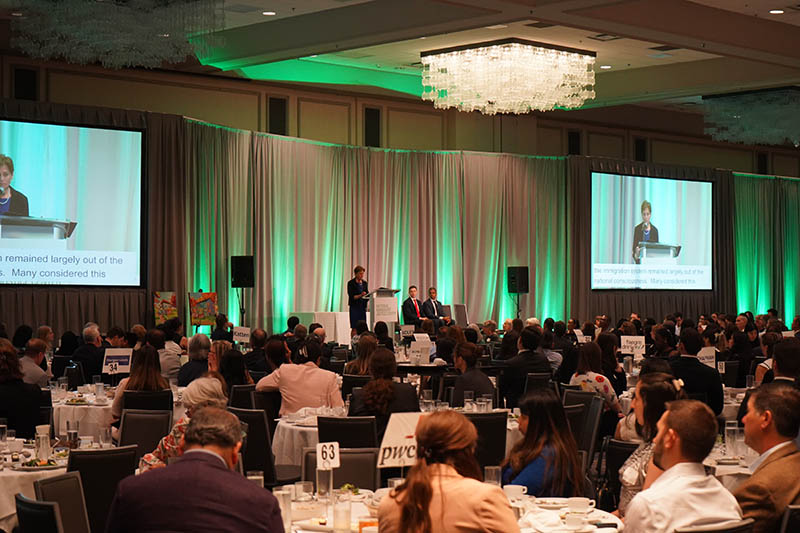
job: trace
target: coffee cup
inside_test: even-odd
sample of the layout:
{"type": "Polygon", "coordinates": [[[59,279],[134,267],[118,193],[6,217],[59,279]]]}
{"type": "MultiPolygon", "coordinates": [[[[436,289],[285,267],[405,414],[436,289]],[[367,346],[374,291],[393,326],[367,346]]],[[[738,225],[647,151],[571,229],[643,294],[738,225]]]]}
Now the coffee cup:
{"type": "Polygon", "coordinates": [[[510,484],[504,486],[503,490],[510,501],[518,500],[521,499],[523,495],[527,494],[528,488],[527,486],[510,484]]]}
{"type": "Polygon", "coordinates": [[[588,498],[582,497],[572,497],[568,499],[568,509],[569,513],[580,513],[584,514],[588,512],[595,507],[596,503],[595,501],[588,498]]]}
{"type": "Polygon", "coordinates": [[[9,451],[13,453],[18,453],[22,451],[24,446],[24,439],[15,438],[13,439],[8,439],[7,444],[9,451]]]}
{"type": "Polygon", "coordinates": [[[566,514],[564,519],[564,523],[567,529],[577,530],[582,528],[586,525],[587,521],[585,514],[581,513],[574,513],[570,512],[566,514]]]}

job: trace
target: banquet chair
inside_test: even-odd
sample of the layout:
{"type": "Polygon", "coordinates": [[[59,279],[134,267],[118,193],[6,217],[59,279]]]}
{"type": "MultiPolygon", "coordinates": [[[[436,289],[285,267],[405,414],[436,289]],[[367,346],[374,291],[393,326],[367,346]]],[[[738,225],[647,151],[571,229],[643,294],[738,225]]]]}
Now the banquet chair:
{"type": "Polygon", "coordinates": [[[601,478],[606,482],[606,487],[610,492],[613,497],[614,509],[603,509],[609,511],[615,510],[618,506],[621,487],[619,477],[619,470],[624,463],[628,458],[638,447],[639,443],[628,442],[614,439],[610,437],[606,437],[603,442],[601,464],[605,466],[601,478]]]}
{"type": "Polygon", "coordinates": [[[247,443],[246,450],[243,446],[243,471],[262,471],[264,475],[264,487],[269,488],[298,481],[300,477],[300,468],[292,465],[275,465],[271,445],[271,441],[267,421],[267,416],[264,410],[258,409],[242,409],[228,406],[228,411],[237,416],[240,421],[247,424],[247,443]]]}
{"type": "Polygon", "coordinates": [[[800,505],[788,505],[784,513],[781,524],[780,533],[787,533],[800,531],[800,505]]]}
{"type": "Polygon", "coordinates": [[[79,472],[70,472],[57,476],[38,480],[33,483],[37,501],[54,502],[59,504],[61,522],[65,530],[70,533],[90,533],[88,517],[81,479],[79,472]]]}
{"type": "Polygon", "coordinates": [[[675,530],[675,533],[750,533],[753,531],[754,521],[751,517],[743,520],[723,523],[724,524],[699,526],[680,528],[675,530]]]}
{"type": "Polygon", "coordinates": [[[339,375],[343,374],[346,361],[342,360],[330,360],[328,363],[330,371],[331,371],[339,375]]]}
{"type": "Polygon", "coordinates": [[[141,391],[125,390],[123,393],[123,402],[122,409],[149,410],[169,411],[171,413],[173,410],[173,397],[171,389],[167,389],[159,391],[141,391]]]}
{"type": "Polygon", "coordinates": [[[542,388],[551,387],[550,382],[552,376],[548,373],[528,373],[527,376],[524,393],[527,394],[527,392],[536,389],[542,388]]]}
{"type": "Polygon", "coordinates": [[[59,504],[54,502],[41,502],[25,497],[22,493],[15,494],[16,509],[19,526],[15,531],[22,533],[64,533],[64,529],[61,521],[60,514],[59,504]]]}
{"type": "Polygon", "coordinates": [[[595,392],[588,391],[576,390],[571,389],[564,390],[562,401],[562,405],[577,405],[579,404],[584,405],[587,411],[591,403],[592,398],[596,396],[595,392]]]}
{"type": "Polygon", "coordinates": [[[51,364],[51,371],[53,375],[53,379],[57,379],[63,376],[67,366],[70,366],[71,362],[71,357],[69,356],[54,355],[51,364]]]}
{"type": "Polygon", "coordinates": [[[586,413],[586,409],[585,405],[579,404],[577,405],[568,405],[564,406],[564,410],[571,432],[575,435],[577,429],[582,427],[586,413]]]}
{"type": "Polygon", "coordinates": [[[144,455],[154,450],[164,436],[170,433],[172,426],[172,411],[158,410],[123,409],[120,423],[119,440],[120,446],[137,445],[136,462],[144,455]]]}
{"type": "Polygon", "coordinates": [[[229,406],[244,409],[253,409],[252,398],[251,393],[255,391],[255,384],[246,384],[244,385],[233,385],[229,393],[229,406]]]}
{"type": "Polygon", "coordinates": [[[577,391],[581,391],[580,385],[571,385],[567,383],[559,383],[560,396],[563,403],[564,396],[568,390],[577,391]]]}
{"type": "Polygon", "coordinates": [[[85,383],[84,375],[82,365],[80,362],[73,362],[65,368],[64,375],[68,380],[68,390],[77,390],[77,388],[85,383]]]}
{"type": "Polygon", "coordinates": [[[507,422],[507,412],[501,412],[499,413],[465,413],[465,416],[475,425],[478,435],[478,441],[476,451],[476,457],[481,467],[490,466],[497,466],[501,464],[505,457],[507,422]]]}
{"type": "Polygon", "coordinates": [[[271,439],[273,438],[277,425],[277,420],[280,416],[280,411],[282,399],[279,391],[251,391],[252,408],[257,410],[259,409],[264,411],[267,418],[267,422],[271,439]]]}
{"type": "Polygon", "coordinates": [[[362,387],[368,383],[372,378],[368,375],[363,376],[359,375],[344,374],[342,380],[341,392],[343,400],[347,400],[347,396],[352,393],[352,389],[355,387],[362,387]]]}
{"type": "Polygon", "coordinates": [[[337,417],[325,417],[319,416],[317,418],[319,442],[338,442],[341,448],[374,448],[379,446],[377,435],[377,425],[375,416],[362,416],[341,418],[337,417]]]}
{"type": "Polygon", "coordinates": [[[111,448],[95,449],[75,449],[70,452],[67,465],[67,472],[80,472],[91,532],[104,531],[107,518],[118,483],[127,476],[134,474],[137,467],[137,445],[131,445],[111,448]]]}
{"type": "Polygon", "coordinates": [[[592,397],[592,399],[585,418],[582,430],[578,444],[579,450],[585,450],[588,454],[588,464],[592,465],[596,447],[600,424],[604,406],[604,400],[598,396],[592,397]]]}
{"type": "Polygon", "coordinates": [[[331,353],[331,361],[341,361],[346,362],[348,359],[348,350],[345,346],[340,348],[334,348],[331,353]]]}
{"type": "Polygon", "coordinates": [[[726,387],[737,387],[737,383],[740,363],[739,361],[725,361],[725,372],[722,377],[723,383],[726,387]]]}
{"type": "MultiPolygon", "coordinates": [[[[333,469],[333,487],[339,487],[348,482],[360,488],[376,491],[380,487],[379,472],[377,465],[379,449],[375,448],[339,448],[340,459],[340,468],[333,469]]],[[[304,448],[302,454],[302,465],[301,480],[314,482],[316,487],[316,448],[304,448]]]]}
{"type": "Polygon", "coordinates": [[[255,384],[257,384],[260,380],[261,379],[267,375],[268,373],[264,371],[258,371],[248,370],[248,372],[254,383],[255,384]]]}

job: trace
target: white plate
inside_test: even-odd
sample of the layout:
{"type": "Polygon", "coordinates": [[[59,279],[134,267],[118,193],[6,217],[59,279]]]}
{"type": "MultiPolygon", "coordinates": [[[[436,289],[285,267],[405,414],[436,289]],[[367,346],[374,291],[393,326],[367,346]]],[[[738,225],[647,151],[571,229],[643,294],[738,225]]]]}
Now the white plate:
{"type": "Polygon", "coordinates": [[[543,509],[552,510],[557,510],[568,506],[568,502],[567,498],[536,498],[535,502],[538,507],[543,509]]]}
{"type": "Polygon", "coordinates": [[[24,466],[18,465],[12,466],[12,470],[23,471],[36,471],[53,470],[57,469],[64,468],[64,465],[60,465],[56,465],[36,466],[24,466]]]}

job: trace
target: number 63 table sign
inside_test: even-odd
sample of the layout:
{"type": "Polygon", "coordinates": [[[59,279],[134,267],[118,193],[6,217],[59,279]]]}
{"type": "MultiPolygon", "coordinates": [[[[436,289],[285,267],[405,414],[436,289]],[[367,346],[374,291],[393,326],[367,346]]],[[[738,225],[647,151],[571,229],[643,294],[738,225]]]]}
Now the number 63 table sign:
{"type": "Polygon", "coordinates": [[[317,470],[330,470],[340,467],[339,446],[339,442],[326,442],[322,443],[318,443],[316,448],[317,462],[317,470]]]}

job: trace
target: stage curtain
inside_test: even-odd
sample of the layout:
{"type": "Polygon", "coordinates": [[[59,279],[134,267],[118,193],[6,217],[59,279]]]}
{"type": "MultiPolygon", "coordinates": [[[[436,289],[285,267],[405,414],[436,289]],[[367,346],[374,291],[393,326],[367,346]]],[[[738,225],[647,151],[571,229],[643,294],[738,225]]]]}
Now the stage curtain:
{"type": "MultiPolygon", "coordinates": [[[[151,321],[153,315],[151,290],[169,290],[184,291],[185,275],[184,191],[186,176],[183,165],[183,117],[126,110],[6,100],[0,103],[0,116],[8,120],[22,120],[139,129],[146,132],[145,159],[146,178],[143,203],[149,204],[145,212],[146,220],[143,251],[148,259],[143,274],[147,281],[143,288],[85,288],[0,286],[0,322],[4,322],[10,334],[22,323],[35,327],[45,324],[50,325],[58,335],[69,329],[79,334],[83,324],[88,321],[98,322],[102,332],[115,325],[128,328],[134,323],[151,321]]],[[[109,218],[114,216],[114,205],[99,205],[95,208],[109,218]]]]}
{"type": "Polygon", "coordinates": [[[701,313],[710,313],[714,311],[733,312],[736,305],[734,262],[733,248],[738,244],[733,235],[733,208],[734,202],[733,177],[730,171],[692,167],[681,167],[592,157],[570,156],[568,163],[568,203],[570,234],[568,247],[571,255],[571,283],[572,291],[570,316],[583,320],[605,312],[615,324],[619,318],[627,318],[632,311],[661,320],[667,312],[681,311],[686,317],[695,317],[701,313]],[[710,291],[607,290],[592,291],[590,274],[591,264],[591,171],[707,181],[714,183],[713,240],[714,288],[710,291]]]}

